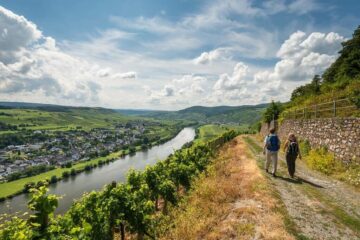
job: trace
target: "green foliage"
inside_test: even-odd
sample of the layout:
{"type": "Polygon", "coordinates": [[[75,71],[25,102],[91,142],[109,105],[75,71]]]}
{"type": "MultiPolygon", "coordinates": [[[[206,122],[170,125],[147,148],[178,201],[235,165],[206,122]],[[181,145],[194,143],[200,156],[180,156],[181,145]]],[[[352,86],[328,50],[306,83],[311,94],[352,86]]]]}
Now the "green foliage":
{"type": "Polygon", "coordinates": [[[30,210],[34,212],[30,219],[31,224],[26,224],[25,220],[14,218],[0,226],[0,239],[90,239],[113,240],[115,227],[119,226],[124,235],[126,229],[140,238],[145,235],[152,239],[156,236],[155,220],[158,215],[157,208],[154,204],[160,198],[164,201],[163,213],[166,213],[168,203],[176,205],[182,189],[190,190],[192,180],[200,173],[205,170],[210,161],[215,149],[236,136],[235,131],[229,131],[208,142],[200,144],[189,144],[184,148],[177,151],[165,160],[147,168],[144,172],[129,170],[127,182],[122,184],[113,183],[108,185],[101,191],[84,194],[82,198],[74,203],[65,215],[54,218],[52,214],[57,206],[58,198],[54,195],[46,195],[47,190],[45,186],[39,186],[39,189],[31,189],[32,195],[28,205],[30,210]]]}
{"type": "Polygon", "coordinates": [[[336,161],[333,154],[329,153],[326,148],[322,147],[323,148],[316,149],[312,149],[305,158],[307,165],[311,168],[321,172],[327,175],[329,175],[333,173],[338,169],[341,167],[339,161],[336,161]]]}
{"type": "Polygon", "coordinates": [[[62,174],[63,179],[64,178],[68,178],[70,175],[69,171],[64,171],[62,174]]]}
{"type": "Polygon", "coordinates": [[[0,225],[0,239],[5,240],[25,240],[34,239],[37,234],[33,229],[32,226],[27,223],[27,221],[18,217],[14,217],[10,220],[5,222],[4,224],[0,225]]]}
{"type": "Polygon", "coordinates": [[[307,140],[303,141],[302,139],[299,143],[299,145],[302,156],[308,156],[311,150],[311,146],[309,141],[307,140]]]}
{"type": "Polygon", "coordinates": [[[297,99],[298,98],[302,98],[314,95],[318,95],[320,92],[321,81],[322,81],[320,76],[319,75],[315,75],[312,80],[312,82],[299,87],[294,90],[291,95],[291,100],[293,101],[297,99]]]}
{"type": "Polygon", "coordinates": [[[324,83],[330,83],[330,84],[338,82],[338,83],[345,82],[350,79],[353,79],[360,76],[360,25],[354,32],[353,38],[346,41],[342,43],[343,48],[340,52],[340,57],[327,69],[323,75],[324,83]]]}
{"type": "Polygon", "coordinates": [[[282,109],[281,103],[272,101],[269,106],[268,106],[263,114],[263,118],[264,122],[269,123],[273,120],[277,120],[279,117],[280,113],[282,109]]]}
{"type": "Polygon", "coordinates": [[[354,89],[351,93],[349,98],[352,103],[358,108],[360,108],[360,89],[354,89]]]}
{"type": "Polygon", "coordinates": [[[57,176],[55,175],[53,175],[50,179],[50,183],[56,183],[58,180],[57,176]]]}
{"type": "Polygon", "coordinates": [[[38,189],[34,188],[30,190],[32,194],[31,199],[28,204],[28,208],[35,213],[33,214],[35,215],[31,215],[30,220],[31,221],[33,226],[38,227],[41,233],[45,233],[49,223],[49,215],[52,214],[57,207],[58,205],[58,197],[54,195],[48,195],[46,194],[48,190],[45,186],[42,186],[38,189]]]}

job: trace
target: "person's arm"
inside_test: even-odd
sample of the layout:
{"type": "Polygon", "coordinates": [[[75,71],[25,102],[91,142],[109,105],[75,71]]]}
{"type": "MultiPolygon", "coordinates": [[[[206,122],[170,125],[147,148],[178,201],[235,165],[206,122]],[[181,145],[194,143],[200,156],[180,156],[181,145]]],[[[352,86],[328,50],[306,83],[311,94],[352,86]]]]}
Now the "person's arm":
{"type": "Polygon", "coordinates": [[[267,137],[266,135],[264,142],[263,151],[264,156],[266,152],[267,141],[267,137]]]}

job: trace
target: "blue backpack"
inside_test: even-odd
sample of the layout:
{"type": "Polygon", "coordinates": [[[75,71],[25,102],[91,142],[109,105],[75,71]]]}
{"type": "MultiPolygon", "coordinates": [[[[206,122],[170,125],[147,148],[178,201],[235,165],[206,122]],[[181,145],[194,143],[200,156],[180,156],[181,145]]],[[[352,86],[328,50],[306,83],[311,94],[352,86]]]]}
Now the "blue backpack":
{"type": "Polygon", "coordinates": [[[270,135],[272,136],[268,136],[268,140],[269,144],[268,142],[267,149],[270,151],[274,151],[274,152],[279,150],[280,146],[279,145],[279,140],[278,136],[274,135],[270,135]]]}

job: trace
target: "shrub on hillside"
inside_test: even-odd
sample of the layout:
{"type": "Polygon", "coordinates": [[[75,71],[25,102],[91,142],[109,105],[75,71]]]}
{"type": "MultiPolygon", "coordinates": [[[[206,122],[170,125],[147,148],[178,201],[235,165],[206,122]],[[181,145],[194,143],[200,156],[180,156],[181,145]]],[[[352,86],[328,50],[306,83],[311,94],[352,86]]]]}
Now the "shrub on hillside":
{"type": "Polygon", "coordinates": [[[300,150],[302,155],[303,156],[305,157],[309,155],[309,153],[311,150],[311,146],[309,141],[307,140],[302,141],[302,139],[299,143],[300,150]]]}
{"type": "Polygon", "coordinates": [[[329,175],[337,171],[339,171],[343,168],[341,165],[341,163],[334,158],[333,154],[329,153],[326,148],[322,147],[322,148],[310,150],[309,154],[305,158],[307,165],[311,168],[319,171],[327,175],[329,175]]]}

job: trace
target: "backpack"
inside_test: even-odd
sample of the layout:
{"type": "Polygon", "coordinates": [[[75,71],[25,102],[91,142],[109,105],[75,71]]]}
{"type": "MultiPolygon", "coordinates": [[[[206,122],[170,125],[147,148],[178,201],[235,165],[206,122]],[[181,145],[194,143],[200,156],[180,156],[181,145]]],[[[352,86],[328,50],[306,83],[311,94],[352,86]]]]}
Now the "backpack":
{"type": "Polygon", "coordinates": [[[272,136],[268,136],[268,140],[269,144],[267,145],[267,149],[270,151],[274,151],[274,152],[279,150],[280,146],[279,145],[279,140],[277,136],[275,135],[270,135],[272,136]]]}
{"type": "Polygon", "coordinates": [[[291,141],[288,147],[287,154],[288,154],[292,156],[297,156],[298,154],[299,149],[298,147],[298,143],[294,141],[291,141]]]}

